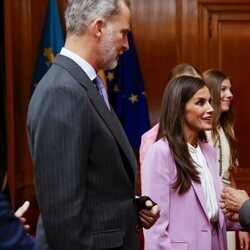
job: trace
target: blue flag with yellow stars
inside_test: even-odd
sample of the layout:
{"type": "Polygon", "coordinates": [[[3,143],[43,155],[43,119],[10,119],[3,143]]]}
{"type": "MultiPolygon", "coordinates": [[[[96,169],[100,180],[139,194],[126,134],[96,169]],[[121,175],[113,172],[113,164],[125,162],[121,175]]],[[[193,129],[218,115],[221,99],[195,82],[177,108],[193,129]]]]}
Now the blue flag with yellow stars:
{"type": "Polygon", "coordinates": [[[57,53],[59,53],[64,43],[62,28],[58,9],[56,0],[48,0],[48,4],[45,23],[43,30],[42,39],[41,37],[40,47],[36,64],[34,73],[33,74],[31,94],[32,94],[36,86],[51,65],[57,53]]]}
{"type": "Polygon", "coordinates": [[[142,134],[146,132],[150,127],[146,101],[143,80],[139,64],[133,39],[132,33],[131,32],[128,34],[129,50],[120,56],[119,61],[117,66],[114,70],[106,71],[106,78],[108,87],[109,99],[111,104],[119,118],[124,128],[129,140],[131,144],[135,149],[139,149],[142,134]]]}

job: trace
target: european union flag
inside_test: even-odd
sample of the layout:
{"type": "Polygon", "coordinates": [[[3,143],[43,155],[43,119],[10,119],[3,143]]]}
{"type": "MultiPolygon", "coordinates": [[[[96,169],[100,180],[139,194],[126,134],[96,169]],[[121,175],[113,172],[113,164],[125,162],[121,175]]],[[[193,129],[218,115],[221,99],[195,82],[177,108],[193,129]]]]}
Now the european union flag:
{"type": "Polygon", "coordinates": [[[48,0],[48,4],[45,23],[43,31],[42,38],[40,43],[40,47],[36,65],[32,81],[32,88],[31,92],[32,94],[36,86],[48,69],[54,60],[56,54],[59,53],[64,43],[63,34],[58,9],[56,0],[48,0]]]}
{"type": "Polygon", "coordinates": [[[123,126],[131,144],[135,149],[139,149],[141,139],[141,135],[147,131],[150,127],[146,101],[143,80],[139,64],[133,39],[131,31],[128,36],[128,40],[130,49],[121,56],[120,57],[117,67],[113,70],[105,72],[108,86],[109,95],[109,99],[111,104],[119,118],[123,126]]]}

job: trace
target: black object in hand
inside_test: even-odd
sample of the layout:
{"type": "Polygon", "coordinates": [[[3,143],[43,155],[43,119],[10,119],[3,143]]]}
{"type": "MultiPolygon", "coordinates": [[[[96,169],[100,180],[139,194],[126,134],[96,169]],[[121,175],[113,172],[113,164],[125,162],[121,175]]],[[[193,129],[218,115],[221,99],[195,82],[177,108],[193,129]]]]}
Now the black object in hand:
{"type": "Polygon", "coordinates": [[[152,207],[156,205],[157,205],[157,203],[153,201],[150,197],[146,196],[142,196],[138,198],[136,198],[136,201],[137,211],[139,211],[144,208],[148,209],[152,209],[146,206],[146,201],[149,200],[151,201],[153,205],[152,207]]]}

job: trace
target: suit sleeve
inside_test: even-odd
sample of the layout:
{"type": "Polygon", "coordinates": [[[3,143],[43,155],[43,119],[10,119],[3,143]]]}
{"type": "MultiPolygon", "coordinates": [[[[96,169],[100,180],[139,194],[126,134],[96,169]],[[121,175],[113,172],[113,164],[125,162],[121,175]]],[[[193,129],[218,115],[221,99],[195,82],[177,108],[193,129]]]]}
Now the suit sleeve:
{"type": "Polygon", "coordinates": [[[34,98],[42,98],[34,102],[29,112],[28,125],[29,137],[35,170],[35,178],[37,191],[38,201],[40,207],[46,236],[51,249],[88,249],[86,240],[83,236],[88,234],[89,220],[84,204],[86,195],[86,176],[88,161],[89,148],[91,137],[91,110],[88,104],[86,95],[78,93],[75,89],[68,87],[62,88],[56,87],[44,92],[39,96],[34,98]]]}
{"type": "Polygon", "coordinates": [[[9,204],[2,193],[0,193],[0,249],[11,250],[11,249],[28,250],[38,250],[40,249],[37,244],[33,238],[27,235],[22,224],[20,222],[14,215],[9,204]]]}
{"type": "Polygon", "coordinates": [[[248,199],[241,207],[239,211],[239,219],[240,223],[243,228],[243,230],[250,231],[250,199],[248,199]]]}
{"type": "Polygon", "coordinates": [[[150,249],[161,250],[172,249],[169,236],[168,229],[169,222],[170,200],[170,180],[169,167],[168,165],[170,161],[167,155],[167,149],[160,147],[158,143],[151,146],[143,162],[141,171],[142,195],[148,196],[153,200],[160,206],[161,210],[160,217],[152,228],[148,230],[144,230],[145,250],[152,250],[150,249]]]}

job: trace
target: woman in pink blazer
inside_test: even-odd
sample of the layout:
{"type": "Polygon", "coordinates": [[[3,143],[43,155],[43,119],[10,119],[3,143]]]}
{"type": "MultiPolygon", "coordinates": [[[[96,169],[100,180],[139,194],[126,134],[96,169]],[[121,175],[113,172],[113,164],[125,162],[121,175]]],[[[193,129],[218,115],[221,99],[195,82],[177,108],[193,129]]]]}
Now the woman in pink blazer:
{"type": "Polygon", "coordinates": [[[214,149],[206,143],[206,139],[204,131],[211,129],[211,125],[213,110],[210,104],[211,98],[209,91],[202,79],[189,76],[182,76],[172,80],[167,86],[164,93],[162,105],[162,112],[158,136],[159,140],[150,146],[143,162],[141,170],[142,194],[149,196],[161,206],[161,215],[156,224],[149,230],[144,230],[145,246],[145,250],[180,250],[184,249],[193,250],[222,250],[227,249],[225,238],[226,227],[236,230],[240,227],[238,223],[233,223],[226,225],[223,215],[219,207],[218,202],[222,188],[222,184],[217,173],[214,149]]]}
{"type": "MultiPolygon", "coordinates": [[[[172,79],[183,75],[192,76],[200,78],[202,78],[201,72],[195,67],[189,64],[185,63],[180,63],[182,64],[178,64],[172,68],[168,76],[168,82],[172,79]]],[[[156,141],[156,139],[158,132],[159,127],[159,123],[158,123],[148,131],[142,135],[139,156],[140,154],[140,164],[142,164],[142,162],[146,154],[149,147],[150,146],[156,141]]]]}

